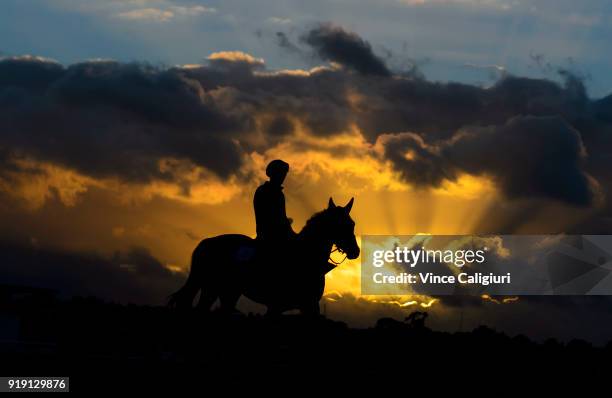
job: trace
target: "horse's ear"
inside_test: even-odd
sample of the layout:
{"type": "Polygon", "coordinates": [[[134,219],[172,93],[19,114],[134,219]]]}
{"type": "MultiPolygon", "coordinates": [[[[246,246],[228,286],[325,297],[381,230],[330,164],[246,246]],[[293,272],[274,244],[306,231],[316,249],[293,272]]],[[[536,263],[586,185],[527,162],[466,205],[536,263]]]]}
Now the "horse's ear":
{"type": "Polygon", "coordinates": [[[330,197],[328,204],[328,208],[331,209],[335,208],[336,206],[332,198],[330,197]]]}
{"type": "Polygon", "coordinates": [[[350,213],[351,210],[354,202],[354,198],[351,198],[347,205],[344,207],[347,213],[350,213]]]}

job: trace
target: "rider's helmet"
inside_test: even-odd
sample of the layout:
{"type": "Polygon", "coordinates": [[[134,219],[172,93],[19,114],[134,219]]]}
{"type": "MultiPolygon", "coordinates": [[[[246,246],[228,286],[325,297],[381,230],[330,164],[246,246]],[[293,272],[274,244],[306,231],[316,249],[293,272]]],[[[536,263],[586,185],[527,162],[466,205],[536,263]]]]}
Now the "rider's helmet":
{"type": "Polygon", "coordinates": [[[284,177],[288,172],[289,168],[289,164],[279,159],[277,159],[270,162],[266,168],[266,175],[271,178],[275,178],[284,177]]]}

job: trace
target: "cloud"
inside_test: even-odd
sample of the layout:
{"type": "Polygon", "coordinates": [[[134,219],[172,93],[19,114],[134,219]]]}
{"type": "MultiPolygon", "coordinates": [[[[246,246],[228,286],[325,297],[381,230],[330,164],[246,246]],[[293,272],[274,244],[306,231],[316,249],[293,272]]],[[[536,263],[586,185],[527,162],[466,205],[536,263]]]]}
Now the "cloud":
{"type": "Polygon", "coordinates": [[[184,15],[193,16],[210,13],[216,13],[217,11],[215,8],[202,6],[203,5],[195,5],[191,6],[170,6],[169,9],[176,15],[184,15]]]}
{"type": "Polygon", "coordinates": [[[498,0],[399,0],[400,2],[409,6],[417,6],[434,5],[436,6],[453,5],[477,7],[498,9],[505,11],[511,9],[513,5],[517,5],[519,2],[514,2],[498,0]]]}
{"type": "Polygon", "coordinates": [[[117,252],[109,257],[89,252],[74,252],[48,248],[38,248],[31,245],[4,241],[0,243],[0,260],[3,265],[3,272],[0,280],[2,284],[30,286],[49,288],[56,290],[65,297],[78,296],[92,296],[123,303],[163,305],[168,294],[179,287],[184,281],[185,275],[170,270],[144,248],[133,248],[124,252],[117,252]]]}
{"type": "Polygon", "coordinates": [[[226,68],[242,64],[247,65],[247,67],[252,68],[263,67],[265,63],[262,58],[256,58],[249,54],[239,51],[224,51],[213,53],[206,58],[212,66],[216,66],[222,68],[226,68]]]}
{"type": "Polygon", "coordinates": [[[268,21],[275,24],[283,25],[287,25],[292,23],[293,21],[289,18],[275,17],[271,17],[266,20],[268,21]]]}
{"type": "Polygon", "coordinates": [[[27,158],[14,158],[5,150],[6,157],[0,161],[4,166],[0,172],[0,192],[23,202],[25,206],[31,209],[40,208],[50,198],[56,197],[66,206],[75,206],[79,195],[85,192],[92,186],[98,185],[94,180],[71,171],[63,169],[52,164],[42,164],[27,158]]]}
{"type": "MultiPolygon", "coordinates": [[[[423,188],[439,188],[469,175],[491,179],[506,198],[548,200],[580,206],[592,205],[610,189],[612,174],[608,168],[611,150],[612,102],[609,97],[595,101],[588,98],[581,80],[567,71],[559,71],[563,82],[518,77],[506,74],[488,89],[468,84],[432,82],[417,74],[392,73],[372,51],[369,43],[354,33],[333,25],[321,25],[303,34],[303,42],[336,65],[305,70],[268,70],[263,59],[238,51],[213,52],[204,63],[170,68],[139,63],[91,61],[64,66],[52,61],[33,57],[0,58],[0,146],[7,172],[0,173],[5,192],[21,174],[26,177],[36,164],[39,170],[63,170],[76,176],[78,180],[107,187],[134,185],[137,191],[179,199],[197,195],[210,198],[210,204],[233,197],[254,173],[255,158],[291,147],[295,155],[315,149],[336,163],[361,157],[381,171],[391,164],[399,181],[423,188]],[[360,145],[324,145],[336,138],[349,138],[360,145]],[[221,196],[207,195],[200,187],[208,186],[223,187],[221,196]]],[[[72,193],[82,191],[74,185],[64,193],[64,203],[73,203],[72,193]]],[[[279,42],[292,44],[283,33],[278,35],[279,42]]],[[[57,178],[46,186],[58,186],[57,178]]]]}
{"type": "Polygon", "coordinates": [[[437,145],[427,145],[419,135],[409,133],[380,136],[378,143],[382,148],[385,158],[389,159],[406,180],[420,186],[439,186],[445,180],[455,180],[463,173],[492,176],[507,198],[551,198],[582,206],[591,205],[598,194],[598,183],[582,168],[586,154],[586,150],[578,132],[557,116],[538,117],[528,116],[516,116],[502,126],[466,127],[447,140],[437,145]]]}
{"type": "Polygon", "coordinates": [[[25,154],[35,159],[59,164],[93,177],[118,177],[123,180],[144,182],[174,178],[170,172],[160,167],[160,159],[171,158],[186,160],[226,178],[242,164],[240,150],[228,132],[241,130],[242,122],[232,118],[215,107],[214,101],[197,83],[188,79],[177,70],[166,70],[142,64],[123,64],[111,61],[95,61],[71,65],[67,68],[34,59],[11,59],[0,61],[0,69],[5,76],[17,76],[0,86],[0,106],[3,112],[2,122],[3,134],[0,144],[18,158],[25,154]]]}
{"type": "Polygon", "coordinates": [[[492,80],[496,80],[500,78],[504,78],[507,76],[508,72],[505,66],[492,64],[493,65],[480,65],[472,63],[465,63],[464,67],[468,68],[484,70],[489,72],[489,76],[492,80]]]}
{"type": "Polygon", "coordinates": [[[142,9],[138,9],[127,11],[121,12],[115,15],[119,18],[127,20],[143,20],[164,22],[168,21],[174,17],[174,13],[168,10],[165,10],[153,8],[144,8],[142,9]]]}
{"type": "Polygon", "coordinates": [[[389,76],[390,72],[382,59],[374,54],[369,43],[353,32],[349,32],[339,26],[331,24],[322,24],[308,32],[301,39],[313,48],[322,59],[338,63],[365,75],[372,75],[389,76]]]}
{"type": "Polygon", "coordinates": [[[297,54],[303,54],[303,51],[289,39],[287,35],[283,32],[276,32],[276,38],[278,46],[286,51],[297,54]]]}
{"type": "Polygon", "coordinates": [[[192,6],[167,6],[163,8],[157,8],[151,7],[132,9],[116,13],[115,16],[120,19],[131,21],[143,21],[166,22],[178,17],[196,16],[209,13],[215,13],[217,9],[198,5],[192,6]]]}

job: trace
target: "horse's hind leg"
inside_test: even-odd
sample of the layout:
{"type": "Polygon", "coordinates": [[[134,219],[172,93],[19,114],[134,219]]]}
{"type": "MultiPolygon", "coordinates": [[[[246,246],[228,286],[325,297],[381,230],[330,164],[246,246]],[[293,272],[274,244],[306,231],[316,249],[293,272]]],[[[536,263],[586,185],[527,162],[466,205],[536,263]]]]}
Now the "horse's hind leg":
{"type": "Polygon", "coordinates": [[[200,298],[197,305],[197,309],[204,312],[208,312],[215,301],[219,297],[216,293],[208,289],[202,288],[200,298]]]}
{"type": "Polygon", "coordinates": [[[168,304],[177,308],[182,309],[191,308],[194,299],[197,293],[200,288],[194,283],[194,280],[190,274],[185,285],[176,292],[170,296],[170,299],[168,304]]]}

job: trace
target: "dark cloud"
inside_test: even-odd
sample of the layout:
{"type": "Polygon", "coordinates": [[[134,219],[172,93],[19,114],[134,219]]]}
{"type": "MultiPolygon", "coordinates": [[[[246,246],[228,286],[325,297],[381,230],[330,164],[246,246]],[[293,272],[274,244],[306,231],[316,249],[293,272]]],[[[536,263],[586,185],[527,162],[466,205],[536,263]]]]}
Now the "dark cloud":
{"type": "Polygon", "coordinates": [[[292,122],[288,118],[281,116],[279,116],[272,119],[267,125],[266,132],[273,136],[285,136],[289,134],[293,131],[294,127],[292,122]]]}
{"type": "Polygon", "coordinates": [[[335,62],[365,75],[389,76],[391,74],[383,60],[374,54],[370,44],[354,33],[347,31],[341,27],[331,24],[322,24],[303,35],[302,40],[313,48],[322,59],[335,62]]]}
{"type": "Polygon", "coordinates": [[[185,278],[184,274],[171,272],[144,248],[134,248],[126,252],[118,252],[111,256],[104,256],[94,253],[72,252],[57,249],[39,248],[30,245],[8,242],[0,242],[0,260],[3,270],[0,279],[0,284],[40,287],[54,289],[64,296],[94,296],[124,303],[148,304],[163,305],[169,293],[181,285],[185,278]]]}
{"type": "Polygon", "coordinates": [[[590,205],[598,193],[598,187],[591,176],[583,170],[586,151],[579,133],[558,116],[537,117],[531,116],[517,116],[501,126],[475,127],[466,127],[447,140],[437,145],[427,145],[418,135],[410,133],[381,136],[379,142],[383,145],[385,155],[406,180],[421,186],[438,186],[445,180],[455,180],[460,173],[491,176],[503,192],[510,198],[551,198],[582,206],[590,205]]]}
{"type": "Polygon", "coordinates": [[[593,178],[584,171],[584,161],[587,154],[579,133],[558,116],[517,116],[501,126],[473,128],[457,139],[455,143],[448,148],[448,158],[469,174],[491,174],[498,183],[503,193],[512,198],[551,198],[582,206],[593,204],[598,189],[593,178]]]}
{"type": "MultiPolygon", "coordinates": [[[[174,179],[172,171],[160,170],[159,160],[167,157],[185,160],[226,178],[239,172],[245,153],[266,150],[291,136],[298,125],[313,136],[326,137],[346,132],[357,126],[369,143],[383,143],[383,160],[389,160],[407,181],[423,187],[436,186],[463,173],[491,176],[509,198],[536,198],[578,205],[592,205],[597,183],[604,196],[612,184],[612,109],[610,97],[595,101],[589,99],[580,78],[561,70],[561,82],[544,79],[530,79],[507,75],[488,88],[465,84],[432,82],[417,74],[391,73],[363,38],[334,25],[321,25],[302,36],[323,58],[343,64],[346,68],[317,68],[308,72],[294,73],[267,70],[262,60],[237,52],[215,53],[205,65],[187,68],[165,68],[143,64],[109,62],[86,62],[65,67],[48,61],[32,58],[0,60],[0,147],[4,148],[3,163],[10,163],[10,157],[26,156],[59,164],[93,177],[115,177],[128,181],[145,182],[157,179],[174,179]],[[415,159],[404,156],[411,150],[415,159]]],[[[281,43],[294,45],[283,35],[279,36],[281,43]]]]}
{"type": "Polygon", "coordinates": [[[32,57],[26,57],[22,58],[9,58],[3,59],[0,63],[0,87],[5,88],[24,89],[38,92],[46,90],[51,83],[60,77],[63,73],[63,68],[60,64],[44,59],[32,57]]]}
{"type": "Polygon", "coordinates": [[[288,52],[303,55],[303,51],[295,44],[294,44],[284,32],[276,32],[276,39],[278,46],[288,52]]]}
{"type": "Polygon", "coordinates": [[[118,177],[124,180],[142,182],[173,177],[159,169],[159,160],[165,157],[184,159],[226,178],[241,165],[241,151],[231,137],[245,127],[242,122],[219,110],[197,82],[189,81],[176,69],[164,69],[141,64],[123,64],[115,62],[87,62],[64,68],[48,61],[33,59],[13,59],[0,61],[0,75],[19,76],[13,80],[4,79],[0,85],[0,146],[10,149],[14,156],[27,155],[36,159],[63,165],[95,177],[118,177]]]}
{"type": "Polygon", "coordinates": [[[380,136],[378,142],[382,145],[384,158],[390,160],[394,166],[400,173],[404,180],[411,182],[419,186],[439,186],[445,179],[454,180],[457,176],[457,171],[442,155],[439,148],[428,146],[420,136],[414,133],[400,133],[380,136]]]}

